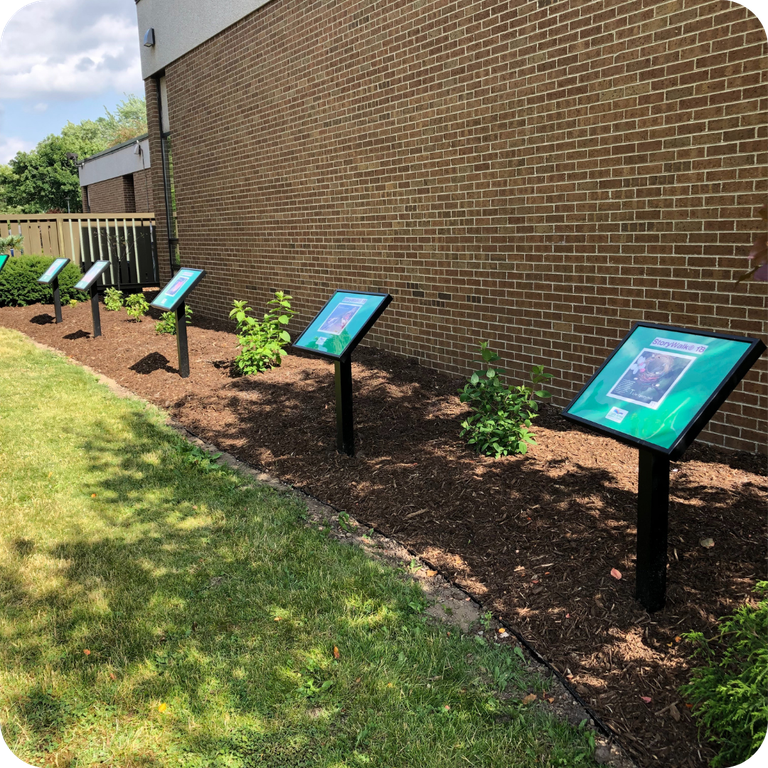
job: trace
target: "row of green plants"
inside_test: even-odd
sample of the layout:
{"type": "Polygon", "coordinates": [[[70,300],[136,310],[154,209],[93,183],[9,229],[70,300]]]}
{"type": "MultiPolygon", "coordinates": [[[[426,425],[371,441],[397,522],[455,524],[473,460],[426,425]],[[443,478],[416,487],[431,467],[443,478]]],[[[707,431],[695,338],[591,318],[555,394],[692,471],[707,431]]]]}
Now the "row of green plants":
{"type": "MultiPolygon", "coordinates": [[[[126,297],[120,289],[112,288],[105,289],[104,300],[105,308],[110,311],[118,311],[125,308],[127,314],[136,322],[141,322],[148,312],[150,307],[143,293],[132,294],[126,297]]],[[[155,331],[159,334],[176,335],[177,329],[176,316],[174,312],[164,312],[155,324],[155,331]]],[[[185,316],[187,325],[191,322],[192,310],[189,306],[185,304],[185,316]]]]}

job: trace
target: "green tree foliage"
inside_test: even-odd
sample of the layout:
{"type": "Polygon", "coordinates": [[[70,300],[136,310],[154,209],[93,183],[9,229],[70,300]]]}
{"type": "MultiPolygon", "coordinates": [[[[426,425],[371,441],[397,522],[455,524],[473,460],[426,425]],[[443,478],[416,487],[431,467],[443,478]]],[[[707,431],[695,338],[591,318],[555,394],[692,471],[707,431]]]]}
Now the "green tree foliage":
{"type": "Polygon", "coordinates": [[[116,107],[114,114],[105,108],[106,116],[76,124],[68,122],[59,134],[52,134],[44,139],[31,152],[20,152],[5,166],[0,166],[0,210],[18,213],[40,213],[59,210],[66,211],[68,198],[71,211],[82,211],[82,204],[77,165],[66,154],[75,154],[80,160],[147,132],[146,114],[144,99],[131,94],[116,107]]]}

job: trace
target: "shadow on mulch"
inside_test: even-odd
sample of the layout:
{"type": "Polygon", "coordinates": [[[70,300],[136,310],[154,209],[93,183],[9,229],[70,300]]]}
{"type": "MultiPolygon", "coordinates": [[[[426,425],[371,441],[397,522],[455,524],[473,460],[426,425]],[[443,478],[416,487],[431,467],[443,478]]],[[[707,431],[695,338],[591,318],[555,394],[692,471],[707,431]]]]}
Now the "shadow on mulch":
{"type": "Polygon", "coordinates": [[[62,325],[29,325],[36,308],[0,308],[0,325],[17,328],[102,372],[168,411],[193,433],[399,540],[516,630],[567,679],[642,766],[704,766],[714,752],[698,741],[697,728],[677,690],[689,677],[691,648],[680,636],[691,629],[711,633],[717,620],[749,598],[756,580],[765,579],[766,458],[696,444],[672,467],[667,606],[651,616],[634,600],[637,451],[566,423],[555,407],[546,404],[534,426],[538,442],[526,456],[495,460],[472,453],[458,436],[466,408],[456,394],[464,380],[424,368],[414,361],[362,347],[354,352],[353,379],[357,456],[337,454],[333,364],[304,354],[290,354],[281,367],[260,376],[232,378],[230,362],[238,350],[230,325],[196,321],[189,330],[191,377],[182,380],[169,361],[176,361],[175,338],[155,335],[152,323],[123,323],[124,313],[102,312],[103,337],[66,339],[77,328],[90,328],[90,312],[86,306],[66,309],[62,325]],[[707,550],[699,542],[711,537],[716,545],[707,550]]]}

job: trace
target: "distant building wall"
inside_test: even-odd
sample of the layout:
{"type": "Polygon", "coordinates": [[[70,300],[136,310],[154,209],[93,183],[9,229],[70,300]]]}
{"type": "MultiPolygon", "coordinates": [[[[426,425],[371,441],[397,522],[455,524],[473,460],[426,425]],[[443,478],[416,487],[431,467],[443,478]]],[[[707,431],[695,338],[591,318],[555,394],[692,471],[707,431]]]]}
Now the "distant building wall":
{"type": "MultiPolygon", "coordinates": [[[[768,190],[766,32],[750,11],[734,2],[682,1],[504,2],[437,0],[391,3],[272,1],[165,65],[181,263],[207,269],[207,276],[191,299],[197,314],[226,318],[233,299],[246,299],[260,312],[274,289],[290,291],[299,314],[290,327],[299,331],[337,287],[391,292],[395,300],[368,337],[369,342],[446,371],[465,374],[473,368],[479,341],[488,339],[515,381],[525,381],[531,365],[541,362],[553,376],[554,403],[565,405],[634,322],[641,320],[766,337],[766,284],[734,283],[760,225],[756,213],[768,190]]],[[[704,437],[715,444],[765,452],[768,429],[768,359],[763,359],[714,418],[704,437]]],[[[154,79],[147,88],[151,151],[160,151],[154,79]]],[[[156,201],[163,191],[160,162],[152,169],[156,201]]],[[[159,248],[164,216],[157,205],[159,248]]],[[[167,254],[159,264],[169,275],[167,254]]],[[[148,12],[157,0],[138,6],[148,12]]]]}

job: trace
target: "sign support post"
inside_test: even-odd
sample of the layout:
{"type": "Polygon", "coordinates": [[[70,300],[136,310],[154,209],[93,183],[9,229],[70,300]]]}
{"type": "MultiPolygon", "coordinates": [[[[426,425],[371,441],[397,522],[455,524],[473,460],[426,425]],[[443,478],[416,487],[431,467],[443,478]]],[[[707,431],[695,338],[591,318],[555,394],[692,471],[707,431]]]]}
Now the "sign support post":
{"type": "Polygon", "coordinates": [[[52,279],[51,283],[53,291],[53,299],[55,315],[55,321],[57,324],[62,322],[62,312],[60,290],[58,276],[56,276],[52,279]]]}
{"type": "Polygon", "coordinates": [[[337,440],[337,450],[350,456],[354,456],[354,433],[352,387],[351,359],[347,358],[335,361],[335,384],[336,406],[337,440]]]}
{"type": "Polygon", "coordinates": [[[664,607],[666,596],[666,581],[669,495],[669,457],[641,447],[639,453],[637,520],[636,599],[651,613],[664,607]]]}
{"type": "Polygon", "coordinates": [[[100,319],[99,300],[96,283],[94,283],[90,288],[90,298],[93,326],[93,338],[98,337],[102,335],[100,319]]]}
{"type": "Polygon", "coordinates": [[[185,309],[186,309],[185,302],[182,301],[175,310],[177,347],[179,366],[179,370],[181,378],[188,378],[190,374],[190,370],[185,309]]]}

